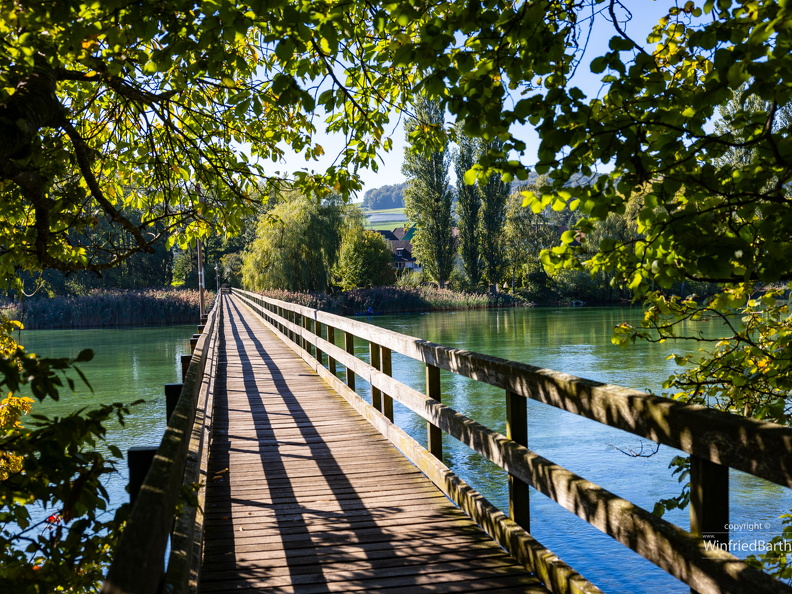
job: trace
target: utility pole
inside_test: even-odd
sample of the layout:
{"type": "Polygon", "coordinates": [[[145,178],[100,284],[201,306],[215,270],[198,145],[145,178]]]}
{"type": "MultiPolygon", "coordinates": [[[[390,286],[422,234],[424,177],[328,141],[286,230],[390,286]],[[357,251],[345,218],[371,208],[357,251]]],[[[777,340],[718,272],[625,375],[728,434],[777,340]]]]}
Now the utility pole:
{"type": "Polygon", "coordinates": [[[201,320],[205,314],[204,295],[204,272],[203,268],[202,245],[201,240],[197,239],[198,274],[199,295],[200,311],[201,320]]]}

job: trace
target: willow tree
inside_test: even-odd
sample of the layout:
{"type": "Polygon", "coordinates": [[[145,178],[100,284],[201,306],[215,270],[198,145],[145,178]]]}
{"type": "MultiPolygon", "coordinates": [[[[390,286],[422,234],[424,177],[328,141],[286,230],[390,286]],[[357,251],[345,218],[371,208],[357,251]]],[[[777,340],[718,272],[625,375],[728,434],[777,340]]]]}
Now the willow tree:
{"type": "Polygon", "coordinates": [[[449,183],[450,158],[447,137],[444,130],[444,112],[439,102],[430,101],[422,97],[416,101],[414,115],[406,122],[405,127],[411,146],[406,149],[402,170],[408,180],[405,192],[405,210],[409,223],[416,228],[412,241],[417,258],[426,272],[443,288],[453,269],[456,252],[456,241],[453,235],[452,203],[453,197],[449,183]]]}
{"type": "Polygon", "coordinates": [[[342,206],[335,201],[318,202],[304,195],[292,194],[280,199],[275,207],[260,216],[257,224],[255,237],[243,255],[242,280],[246,288],[253,290],[282,289],[296,291],[327,291],[331,280],[331,274],[338,256],[344,225],[342,206]]]}

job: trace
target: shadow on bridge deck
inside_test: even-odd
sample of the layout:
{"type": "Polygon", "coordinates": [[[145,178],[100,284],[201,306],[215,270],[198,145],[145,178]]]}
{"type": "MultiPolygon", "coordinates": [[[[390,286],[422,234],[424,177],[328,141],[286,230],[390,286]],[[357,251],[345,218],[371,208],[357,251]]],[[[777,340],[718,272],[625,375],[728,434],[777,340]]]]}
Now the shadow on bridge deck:
{"type": "Polygon", "coordinates": [[[385,439],[324,383],[305,363],[228,296],[215,403],[215,420],[206,503],[205,542],[200,588],[202,592],[245,590],[310,593],[387,589],[392,591],[429,592],[509,591],[546,592],[544,588],[471,521],[385,439]]]}

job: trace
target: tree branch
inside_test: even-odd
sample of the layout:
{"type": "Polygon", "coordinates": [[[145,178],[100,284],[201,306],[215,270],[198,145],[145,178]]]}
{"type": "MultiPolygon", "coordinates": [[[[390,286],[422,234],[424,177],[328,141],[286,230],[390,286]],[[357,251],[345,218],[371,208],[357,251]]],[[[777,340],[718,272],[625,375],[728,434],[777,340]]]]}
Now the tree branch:
{"type": "Polygon", "coordinates": [[[82,175],[93,197],[110,217],[111,222],[120,224],[124,229],[130,233],[135,240],[140,250],[152,253],[151,242],[145,239],[140,229],[122,215],[104,195],[92,170],[89,155],[89,148],[72,124],[64,118],[60,125],[69,137],[75,149],[75,156],[82,175]]]}

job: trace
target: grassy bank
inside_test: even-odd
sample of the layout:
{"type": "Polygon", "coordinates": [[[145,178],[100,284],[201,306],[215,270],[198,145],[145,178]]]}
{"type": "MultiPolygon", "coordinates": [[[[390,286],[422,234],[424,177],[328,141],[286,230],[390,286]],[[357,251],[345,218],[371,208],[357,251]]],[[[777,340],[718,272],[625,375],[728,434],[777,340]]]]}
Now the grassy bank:
{"type": "MultiPolygon", "coordinates": [[[[81,296],[64,296],[30,299],[22,303],[16,302],[2,304],[0,311],[9,318],[22,321],[26,329],[80,328],[143,325],[166,325],[199,322],[199,294],[197,290],[149,289],[147,290],[111,291],[97,290],[81,296]]],[[[215,294],[207,291],[204,296],[207,308],[215,294]]]]}
{"type": "Polygon", "coordinates": [[[422,312],[440,310],[454,310],[477,309],[519,306],[530,305],[526,301],[507,294],[489,294],[458,292],[430,287],[406,287],[388,286],[365,289],[357,289],[336,294],[299,293],[280,290],[273,290],[261,292],[265,296],[343,315],[348,315],[374,313],[378,314],[395,313],[422,312]]]}

